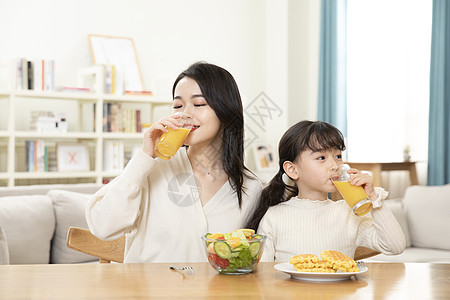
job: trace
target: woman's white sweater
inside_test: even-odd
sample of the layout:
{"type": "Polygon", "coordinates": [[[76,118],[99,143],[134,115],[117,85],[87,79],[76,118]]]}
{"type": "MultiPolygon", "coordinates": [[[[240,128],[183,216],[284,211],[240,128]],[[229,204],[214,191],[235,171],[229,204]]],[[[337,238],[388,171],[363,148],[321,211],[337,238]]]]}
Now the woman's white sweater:
{"type": "Polygon", "coordinates": [[[240,209],[236,194],[228,181],[222,187],[203,207],[199,197],[202,188],[197,185],[189,159],[185,148],[181,148],[171,160],[165,161],[158,158],[154,159],[141,151],[134,156],[120,175],[93,195],[86,207],[86,218],[89,228],[94,235],[102,239],[115,239],[126,233],[125,262],[188,262],[207,261],[205,247],[201,237],[209,232],[230,232],[244,226],[249,216],[254,210],[262,188],[261,184],[258,180],[245,178],[242,205],[240,209]]]}

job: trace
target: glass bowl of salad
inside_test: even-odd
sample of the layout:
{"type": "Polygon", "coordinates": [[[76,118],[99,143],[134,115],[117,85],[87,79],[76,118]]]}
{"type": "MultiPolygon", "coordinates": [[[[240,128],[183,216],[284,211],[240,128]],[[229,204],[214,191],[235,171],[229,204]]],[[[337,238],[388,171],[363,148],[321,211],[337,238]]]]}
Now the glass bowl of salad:
{"type": "Polygon", "coordinates": [[[225,274],[234,275],[247,274],[253,271],[260,260],[262,255],[263,247],[266,237],[262,235],[256,234],[254,230],[250,229],[241,229],[228,233],[208,233],[204,236],[200,237],[204,240],[207,257],[210,265],[220,273],[225,274]]]}

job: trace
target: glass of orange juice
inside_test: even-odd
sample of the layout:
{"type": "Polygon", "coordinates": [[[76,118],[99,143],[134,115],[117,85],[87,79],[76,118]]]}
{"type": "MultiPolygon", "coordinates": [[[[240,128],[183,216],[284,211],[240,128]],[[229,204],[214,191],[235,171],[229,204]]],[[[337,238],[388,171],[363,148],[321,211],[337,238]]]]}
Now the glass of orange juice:
{"type": "Polygon", "coordinates": [[[168,160],[172,158],[183,144],[186,138],[190,132],[192,128],[193,124],[193,117],[190,113],[180,112],[176,114],[181,116],[176,120],[182,125],[177,129],[167,128],[168,131],[163,133],[160,138],[156,145],[155,151],[158,157],[165,160],[168,160]]]}
{"type": "Polygon", "coordinates": [[[362,186],[355,186],[351,184],[348,180],[351,175],[347,173],[350,168],[349,164],[341,164],[337,170],[330,173],[330,177],[333,183],[341,195],[352,210],[354,214],[358,216],[362,216],[366,214],[371,211],[372,207],[372,203],[362,186]]]}

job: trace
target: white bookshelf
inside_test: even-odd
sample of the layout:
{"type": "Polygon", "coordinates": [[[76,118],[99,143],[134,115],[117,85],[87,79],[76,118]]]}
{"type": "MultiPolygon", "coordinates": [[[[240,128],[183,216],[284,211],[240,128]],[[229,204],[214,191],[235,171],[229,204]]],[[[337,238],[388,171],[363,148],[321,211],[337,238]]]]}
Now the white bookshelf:
{"type": "Polygon", "coordinates": [[[121,171],[103,171],[103,140],[121,140],[129,144],[142,144],[143,133],[103,132],[103,103],[119,103],[131,107],[145,108],[145,114],[141,114],[141,123],[148,123],[154,121],[156,108],[162,108],[162,111],[170,112],[170,99],[159,99],[153,96],[97,94],[83,93],[0,90],[0,186],[8,186],[23,185],[28,180],[30,184],[88,182],[102,183],[103,179],[110,179],[116,177],[121,171]],[[82,171],[26,172],[24,167],[25,161],[25,140],[44,140],[46,144],[55,145],[59,143],[81,143],[89,145],[90,171],[82,171]],[[54,104],[70,106],[76,108],[66,113],[76,115],[69,124],[68,133],[39,132],[31,130],[24,125],[25,119],[30,117],[27,108],[27,102],[44,111],[53,111],[54,104]],[[96,103],[95,118],[95,125],[93,109],[86,114],[84,107],[92,105],[96,103]],[[90,129],[86,129],[85,124],[91,122],[90,129]]]}

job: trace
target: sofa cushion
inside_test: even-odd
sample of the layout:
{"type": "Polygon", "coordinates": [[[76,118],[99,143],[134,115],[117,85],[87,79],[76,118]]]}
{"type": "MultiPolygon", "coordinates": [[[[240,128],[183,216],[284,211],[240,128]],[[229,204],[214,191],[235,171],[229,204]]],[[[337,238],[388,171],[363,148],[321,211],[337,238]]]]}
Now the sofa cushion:
{"type": "Polygon", "coordinates": [[[410,247],[411,245],[411,241],[408,224],[406,219],[406,215],[400,198],[395,200],[384,200],[386,205],[390,210],[400,225],[404,233],[406,241],[406,247],[410,247]]]}
{"type": "Polygon", "coordinates": [[[1,226],[0,227],[0,265],[5,265],[9,264],[9,253],[6,238],[5,234],[1,226]]]}
{"type": "Polygon", "coordinates": [[[47,194],[52,200],[55,213],[56,223],[56,228],[52,243],[51,263],[79,263],[98,260],[98,258],[88,255],[82,253],[72,249],[69,249],[66,244],[69,227],[74,226],[84,228],[88,228],[85,218],[85,205],[90,197],[90,194],[77,193],[63,190],[52,190],[47,194]]]}
{"type": "Polygon", "coordinates": [[[446,250],[450,250],[450,220],[449,216],[450,208],[450,184],[443,186],[412,186],[407,188],[403,201],[404,205],[410,233],[412,246],[415,247],[441,249],[446,250]]]}
{"type": "Polygon", "coordinates": [[[60,184],[38,185],[23,186],[7,187],[0,187],[0,197],[11,196],[34,195],[46,195],[51,190],[64,190],[83,193],[93,194],[104,185],[92,183],[81,183],[79,184],[60,184]]]}
{"type": "Polygon", "coordinates": [[[390,262],[413,263],[443,263],[450,264],[450,252],[446,250],[442,250],[425,248],[410,247],[405,249],[404,252],[398,255],[388,255],[380,254],[364,260],[367,262],[390,262]]]}
{"type": "Polygon", "coordinates": [[[45,264],[49,263],[51,241],[55,227],[55,220],[52,201],[47,195],[33,195],[31,196],[13,196],[0,198],[0,224],[4,231],[8,245],[10,264],[45,264]]]}

